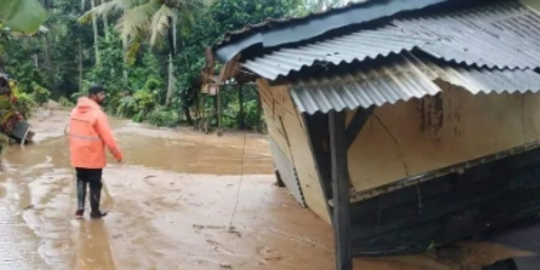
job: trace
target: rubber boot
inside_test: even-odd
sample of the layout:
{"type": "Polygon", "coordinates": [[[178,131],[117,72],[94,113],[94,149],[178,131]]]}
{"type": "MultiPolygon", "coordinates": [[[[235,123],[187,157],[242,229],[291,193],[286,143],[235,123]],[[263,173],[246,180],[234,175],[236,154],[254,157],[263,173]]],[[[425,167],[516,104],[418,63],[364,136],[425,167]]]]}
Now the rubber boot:
{"type": "Polygon", "coordinates": [[[100,208],[101,191],[102,187],[102,183],[100,182],[98,183],[90,183],[90,196],[91,212],[90,217],[93,219],[99,219],[107,215],[107,212],[101,211],[100,208]]]}
{"type": "Polygon", "coordinates": [[[86,196],[87,186],[85,181],[78,179],[77,180],[77,206],[76,217],[80,218],[84,215],[86,196]]]}

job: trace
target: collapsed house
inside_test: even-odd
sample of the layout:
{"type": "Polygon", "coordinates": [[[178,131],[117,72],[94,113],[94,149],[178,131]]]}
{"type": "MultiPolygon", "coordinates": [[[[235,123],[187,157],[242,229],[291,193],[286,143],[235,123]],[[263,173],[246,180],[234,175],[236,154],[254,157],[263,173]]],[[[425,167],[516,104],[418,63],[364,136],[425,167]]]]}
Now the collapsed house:
{"type": "Polygon", "coordinates": [[[537,72],[540,65],[540,15],[515,0],[470,1],[448,0],[386,0],[361,3],[302,18],[272,20],[228,34],[214,49],[215,56],[226,64],[221,73],[221,80],[233,77],[249,78],[257,81],[264,109],[274,161],[281,178],[296,200],[333,225],[336,237],[337,264],[340,269],[350,269],[350,256],[399,254],[419,252],[431,246],[453,242],[533,216],[540,207],[540,78],[537,72]]]}

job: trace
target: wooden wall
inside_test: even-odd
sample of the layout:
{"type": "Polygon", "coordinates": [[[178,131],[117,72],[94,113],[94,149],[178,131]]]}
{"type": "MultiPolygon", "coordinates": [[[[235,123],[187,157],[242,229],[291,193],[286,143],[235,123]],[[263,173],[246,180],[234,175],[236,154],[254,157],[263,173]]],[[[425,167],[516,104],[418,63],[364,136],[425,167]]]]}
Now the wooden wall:
{"type": "MultiPolygon", "coordinates": [[[[540,94],[483,94],[473,95],[463,89],[443,83],[439,83],[443,91],[442,95],[390,105],[386,105],[376,109],[364,128],[358,136],[349,151],[349,166],[351,181],[356,191],[364,191],[387,184],[411,176],[445,167],[513,148],[540,139],[540,94]]],[[[352,116],[354,112],[348,112],[348,118],[352,116]]]]}
{"type": "Polygon", "coordinates": [[[268,129],[269,135],[296,168],[300,184],[307,206],[325,221],[330,222],[329,214],[320,184],[313,157],[309,144],[304,121],[302,117],[295,107],[286,86],[272,87],[268,85],[267,81],[260,79],[258,82],[261,100],[268,129]]]}

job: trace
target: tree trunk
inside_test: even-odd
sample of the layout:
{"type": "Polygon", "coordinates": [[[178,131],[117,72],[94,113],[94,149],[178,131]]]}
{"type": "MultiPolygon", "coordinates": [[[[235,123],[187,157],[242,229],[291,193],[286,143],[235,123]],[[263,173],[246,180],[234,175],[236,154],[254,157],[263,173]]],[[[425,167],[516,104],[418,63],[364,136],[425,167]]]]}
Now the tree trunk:
{"type": "Polygon", "coordinates": [[[34,53],[33,56],[34,67],[39,69],[39,59],[37,53],[34,53]]]}
{"type": "Polygon", "coordinates": [[[173,57],[176,50],[176,22],[173,18],[169,18],[169,22],[172,27],[169,28],[169,37],[172,39],[169,43],[170,47],[169,59],[168,74],[168,84],[165,105],[169,106],[172,100],[175,88],[174,68],[173,61],[173,57]]]}
{"type": "Polygon", "coordinates": [[[166,96],[165,105],[168,106],[170,105],[174,91],[174,85],[175,81],[174,76],[174,72],[173,57],[172,53],[169,54],[168,75],[168,84],[166,96]]]}
{"type": "MultiPolygon", "coordinates": [[[[100,57],[99,42],[99,37],[97,19],[96,17],[93,13],[92,18],[93,25],[94,41],[95,57],[95,61],[96,65],[100,65],[101,61],[100,57]]],[[[95,6],[96,0],[91,0],[91,5],[92,9],[96,7],[95,6]]]]}
{"type": "Polygon", "coordinates": [[[190,126],[194,124],[193,117],[192,118],[190,108],[186,107],[184,109],[183,107],[185,118],[186,116],[186,120],[188,124],[189,126],[190,124],[190,126]]]}
{"type": "MultiPolygon", "coordinates": [[[[109,16],[105,15],[103,17],[104,30],[105,36],[105,38],[108,42],[110,39],[109,26],[108,17],[109,16]]],[[[107,2],[107,0],[101,0],[101,4],[103,4],[107,2]]]]}
{"type": "Polygon", "coordinates": [[[84,62],[83,56],[84,58],[83,49],[83,44],[81,40],[79,38],[78,45],[78,53],[79,59],[78,63],[79,77],[79,92],[82,92],[83,86],[83,60],[84,62]]]}
{"type": "MultiPolygon", "coordinates": [[[[52,68],[51,62],[52,64],[50,53],[50,38],[49,33],[45,33],[42,38],[45,57],[44,61],[45,68],[49,73],[53,73],[52,68]]],[[[43,7],[49,12],[52,1],[53,0],[43,0],[43,7]]]]}

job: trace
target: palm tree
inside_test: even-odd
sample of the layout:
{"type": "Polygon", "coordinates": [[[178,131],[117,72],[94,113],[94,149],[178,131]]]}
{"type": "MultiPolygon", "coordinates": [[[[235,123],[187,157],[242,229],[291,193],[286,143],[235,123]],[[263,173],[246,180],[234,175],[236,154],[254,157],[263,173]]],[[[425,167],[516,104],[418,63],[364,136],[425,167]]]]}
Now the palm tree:
{"type": "Polygon", "coordinates": [[[116,12],[122,14],[117,24],[117,26],[123,41],[127,59],[135,49],[140,48],[140,44],[143,40],[147,39],[152,47],[165,42],[168,38],[169,50],[168,85],[166,99],[166,105],[170,104],[174,90],[175,79],[174,74],[173,57],[176,51],[176,28],[179,17],[184,16],[189,16],[203,7],[207,0],[112,0],[109,2],[105,2],[84,14],[80,19],[81,23],[89,22],[93,16],[104,17],[112,14],[116,12]]]}

